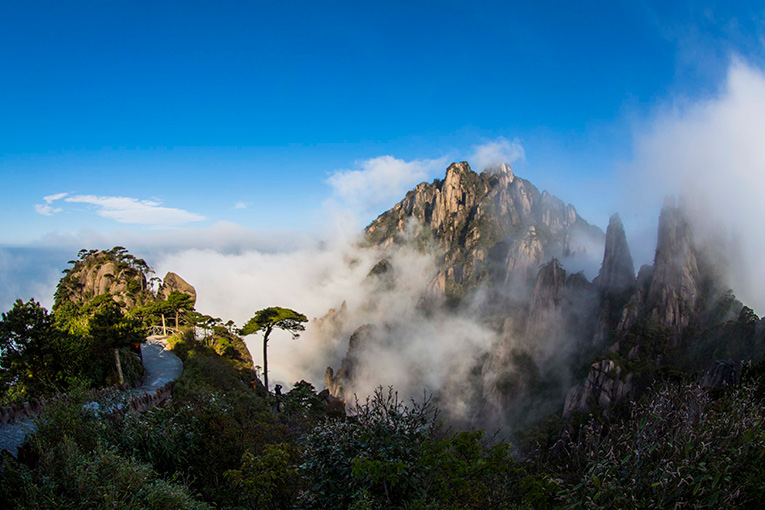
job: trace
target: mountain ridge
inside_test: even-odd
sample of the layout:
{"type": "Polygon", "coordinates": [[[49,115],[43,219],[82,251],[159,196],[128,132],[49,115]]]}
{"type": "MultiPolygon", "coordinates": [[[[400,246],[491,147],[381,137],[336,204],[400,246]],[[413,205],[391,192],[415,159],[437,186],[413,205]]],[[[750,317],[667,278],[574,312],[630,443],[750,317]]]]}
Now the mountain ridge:
{"type": "MultiPolygon", "coordinates": [[[[422,291],[423,321],[436,320],[446,313],[491,328],[495,339],[479,353],[464,352],[468,369],[453,371],[470,375],[440,382],[440,387],[429,387],[438,394],[448,387],[448,395],[468,406],[469,426],[526,426],[544,414],[556,413],[571,416],[576,410],[606,409],[638,395],[658,374],[682,365],[681,352],[691,347],[714,324],[737,320],[743,306],[722,281],[712,259],[693,237],[694,226],[683,204],[668,199],[660,214],[654,265],[641,267],[637,275],[620,217],[612,216],[605,234],[579,216],[576,209],[514,174],[508,165],[498,165],[478,174],[465,162],[450,164],[444,178],[417,185],[400,202],[373,221],[364,231],[366,245],[387,253],[409,249],[435,252],[435,276],[422,291]],[[588,249],[593,256],[593,245],[601,251],[600,272],[591,282],[581,273],[566,271],[566,265],[588,249]]],[[[327,387],[335,396],[350,396],[364,363],[376,363],[368,354],[396,344],[386,339],[388,325],[402,319],[390,316],[381,323],[359,324],[339,371],[328,370],[327,387]],[[360,333],[378,325],[374,335],[360,333]]],[[[692,370],[711,368],[715,360],[698,360],[692,370]]],[[[752,357],[762,356],[755,346],[748,350],[752,357]]],[[[388,288],[397,268],[390,266],[388,288]]]]}

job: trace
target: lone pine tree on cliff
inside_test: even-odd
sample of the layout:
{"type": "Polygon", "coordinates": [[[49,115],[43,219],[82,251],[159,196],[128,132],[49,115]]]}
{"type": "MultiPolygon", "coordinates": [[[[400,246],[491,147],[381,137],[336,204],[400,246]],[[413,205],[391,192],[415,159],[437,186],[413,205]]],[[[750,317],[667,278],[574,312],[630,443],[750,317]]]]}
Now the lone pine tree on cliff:
{"type": "Polygon", "coordinates": [[[257,311],[255,314],[240,330],[240,334],[244,336],[257,333],[262,331],[263,337],[263,362],[264,384],[267,390],[269,389],[268,376],[267,351],[267,345],[271,332],[276,328],[289,332],[294,339],[299,338],[299,333],[305,330],[303,323],[307,322],[307,318],[302,314],[291,309],[278,307],[270,307],[257,311]]]}

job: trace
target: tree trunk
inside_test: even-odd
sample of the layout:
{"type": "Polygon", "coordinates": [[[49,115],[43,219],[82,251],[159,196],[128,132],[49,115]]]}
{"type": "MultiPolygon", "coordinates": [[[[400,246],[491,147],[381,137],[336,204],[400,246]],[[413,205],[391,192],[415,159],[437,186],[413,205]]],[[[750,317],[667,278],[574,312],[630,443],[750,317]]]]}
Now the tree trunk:
{"type": "Polygon", "coordinates": [[[165,313],[161,314],[162,318],[162,332],[163,336],[166,336],[166,329],[165,318],[164,314],[165,313]]]}
{"type": "Polygon", "coordinates": [[[264,382],[267,392],[269,392],[268,372],[267,355],[267,343],[268,339],[265,335],[263,345],[263,364],[264,382]]]}
{"type": "Polygon", "coordinates": [[[178,317],[179,314],[177,310],[176,309],[175,316],[175,326],[176,330],[177,330],[179,326],[178,321],[179,320],[178,317]]]}
{"type": "Polygon", "coordinates": [[[114,348],[114,353],[117,372],[118,377],[118,381],[120,385],[124,384],[124,381],[122,369],[119,354],[119,350],[116,348],[114,348]]]}

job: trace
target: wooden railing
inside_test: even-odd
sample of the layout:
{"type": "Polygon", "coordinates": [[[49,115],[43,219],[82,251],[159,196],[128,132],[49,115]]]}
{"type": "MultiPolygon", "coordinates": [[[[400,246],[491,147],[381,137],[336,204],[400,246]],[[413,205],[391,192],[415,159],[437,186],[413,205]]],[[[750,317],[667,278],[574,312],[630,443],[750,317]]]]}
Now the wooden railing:
{"type": "Polygon", "coordinates": [[[176,328],[165,326],[154,325],[147,328],[148,336],[172,336],[180,334],[180,330],[176,328]]]}

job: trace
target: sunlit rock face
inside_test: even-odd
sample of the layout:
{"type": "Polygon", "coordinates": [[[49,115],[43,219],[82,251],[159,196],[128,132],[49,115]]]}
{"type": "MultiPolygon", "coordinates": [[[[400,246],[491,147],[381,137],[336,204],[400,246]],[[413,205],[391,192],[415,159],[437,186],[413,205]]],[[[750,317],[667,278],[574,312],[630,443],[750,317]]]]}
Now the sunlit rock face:
{"type": "Polygon", "coordinates": [[[504,283],[514,282],[525,285],[533,283],[539,265],[553,257],[564,258],[583,252],[585,246],[602,246],[603,232],[582,219],[573,207],[545,192],[540,193],[530,182],[515,176],[508,165],[496,165],[479,174],[474,172],[466,162],[449,165],[444,179],[420,184],[390,210],[380,216],[366,228],[367,240],[376,246],[387,246],[403,242],[405,233],[414,224],[424,239],[432,241],[442,252],[439,271],[430,290],[458,298],[481,282],[488,280],[504,283]]]}
{"type": "Polygon", "coordinates": [[[146,276],[151,270],[145,260],[133,257],[122,247],[116,247],[108,251],[93,250],[80,252],[81,259],[69,262],[75,265],[65,271],[65,275],[58,284],[55,297],[56,302],[55,307],[67,302],[83,304],[99,296],[108,294],[126,310],[158,300],[165,300],[174,290],[189,295],[195,302],[196,298],[196,289],[175,273],[168,272],[155,295],[147,281],[146,276]]]}
{"type": "MultiPolygon", "coordinates": [[[[459,416],[482,415],[504,421],[505,408],[525,399],[528,392],[546,383],[558,396],[551,406],[561,405],[568,383],[567,370],[559,370],[557,365],[569,365],[572,354],[582,342],[591,343],[596,315],[590,309],[598,306],[596,288],[581,274],[567,272],[565,266],[573,256],[582,256],[586,251],[600,258],[605,237],[602,231],[584,221],[572,207],[515,175],[508,165],[495,165],[478,174],[465,162],[450,165],[443,179],[417,185],[404,199],[369,225],[365,232],[366,245],[382,252],[381,263],[371,271],[378,294],[401,292],[393,276],[402,270],[388,254],[411,249],[436,254],[432,280],[417,291],[420,295],[415,314],[380,314],[373,331],[363,328],[350,335],[363,321],[343,329],[348,347],[344,359],[326,372],[325,387],[332,395],[351,397],[361,374],[374,373],[378,360],[397,356],[384,348],[399,341],[415,344],[431,342],[466,346],[457,357],[448,359],[455,366],[444,376],[427,364],[436,362],[427,356],[414,363],[403,354],[399,367],[413,366],[422,373],[405,370],[408,383],[437,392],[451,410],[459,400],[459,416]],[[468,337],[463,340],[451,331],[440,331],[444,337],[428,338],[427,342],[415,336],[440,329],[436,323],[445,319],[468,325],[468,337]],[[410,330],[415,337],[391,339],[390,335],[410,330]],[[412,328],[396,327],[401,320],[420,321],[412,328]],[[484,339],[474,343],[471,332],[484,339]]],[[[376,310],[375,299],[368,299],[363,308],[376,310]]]]}
{"type": "Polygon", "coordinates": [[[163,282],[158,291],[158,297],[165,300],[172,292],[176,291],[191,297],[194,302],[196,301],[196,292],[195,288],[184,280],[178,275],[172,272],[168,272],[163,280],[163,282]]]}
{"type": "Polygon", "coordinates": [[[76,261],[74,265],[61,280],[56,291],[56,304],[68,301],[76,303],[84,303],[100,295],[111,294],[116,301],[124,303],[127,308],[132,307],[146,300],[153,298],[148,291],[147,283],[143,272],[129,263],[118,260],[112,255],[106,252],[94,250],[81,260],[76,261]]]}

